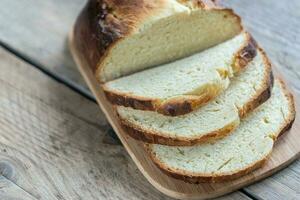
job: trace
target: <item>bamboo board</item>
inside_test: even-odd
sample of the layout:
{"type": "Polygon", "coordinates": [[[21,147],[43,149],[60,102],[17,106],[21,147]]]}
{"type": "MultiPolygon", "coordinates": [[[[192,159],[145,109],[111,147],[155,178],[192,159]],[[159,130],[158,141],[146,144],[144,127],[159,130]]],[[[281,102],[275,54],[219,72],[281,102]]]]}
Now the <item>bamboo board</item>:
{"type": "MultiPolygon", "coordinates": [[[[253,183],[271,175],[286,166],[300,156],[300,146],[297,141],[300,141],[300,135],[297,131],[300,126],[300,121],[298,117],[296,119],[292,128],[277,141],[270,157],[263,167],[240,178],[222,183],[204,183],[196,185],[183,182],[168,176],[161,172],[152,162],[145,151],[142,143],[129,137],[119,124],[116,116],[110,103],[106,99],[104,93],[95,78],[83,55],[77,47],[74,38],[73,29],[69,36],[69,42],[71,53],[81,73],[88,85],[90,89],[96,98],[99,105],[127,151],[141,172],[154,187],[163,193],[171,197],[178,199],[206,199],[221,196],[253,183]]],[[[296,101],[296,109],[297,113],[300,113],[299,105],[296,101]]],[[[295,99],[299,99],[296,96],[295,99]]]]}

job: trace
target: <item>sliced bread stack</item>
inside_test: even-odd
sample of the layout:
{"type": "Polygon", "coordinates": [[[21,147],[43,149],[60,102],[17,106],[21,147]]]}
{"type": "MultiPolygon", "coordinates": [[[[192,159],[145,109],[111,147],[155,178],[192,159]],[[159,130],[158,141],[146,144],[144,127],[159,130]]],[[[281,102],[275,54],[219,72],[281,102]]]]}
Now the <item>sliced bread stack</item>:
{"type": "Polygon", "coordinates": [[[273,79],[270,64],[261,49],[258,54],[251,63],[250,62],[245,70],[232,79],[228,89],[216,98],[205,105],[187,114],[178,116],[168,116],[158,113],[150,111],[144,111],[122,106],[117,106],[117,112],[123,126],[131,136],[149,143],[156,143],[175,146],[188,146],[222,137],[234,130],[240,124],[240,119],[270,97],[271,90],[273,79]]]}
{"type": "Polygon", "coordinates": [[[81,17],[84,24],[79,24],[75,32],[81,39],[82,49],[88,49],[86,56],[103,88],[107,98],[114,106],[121,125],[130,136],[143,142],[153,161],[162,171],[171,176],[191,183],[224,181],[239,177],[261,166],[271,152],[276,138],[291,126],[296,114],[292,96],[285,87],[283,82],[273,78],[270,62],[264,52],[247,32],[243,30],[240,19],[232,10],[218,7],[211,0],[170,0],[148,1],[136,0],[130,1],[92,0],[81,17]]]}
{"type": "Polygon", "coordinates": [[[221,44],[190,56],[176,61],[146,70],[105,83],[103,88],[109,100],[114,104],[128,106],[136,109],[156,111],[165,115],[169,115],[173,116],[186,114],[196,109],[200,106],[215,98],[223,91],[228,88],[231,78],[245,67],[253,58],[256,54],[256,48],[255,43],[248,33],[242,33],[221,44]]]}
{"type": "Polygon", "coordinates": [[[261,166],[271,153],[275,140],[291,126],[295,116],[294,105],[292,96],[286,89],[282,81],[276,80],[272,92],[271,98],[251,113],[246,118],[242,120],[238,128],[226,137],[215,141],[211,143],[207,143],[190,147],[173,147],[161,145],[147,145],[152,158],[159,168],[168,174],[176,178],[179,178],[191,183],[208,182],[217,182],[224,181],[239,177],[261,166]]]}

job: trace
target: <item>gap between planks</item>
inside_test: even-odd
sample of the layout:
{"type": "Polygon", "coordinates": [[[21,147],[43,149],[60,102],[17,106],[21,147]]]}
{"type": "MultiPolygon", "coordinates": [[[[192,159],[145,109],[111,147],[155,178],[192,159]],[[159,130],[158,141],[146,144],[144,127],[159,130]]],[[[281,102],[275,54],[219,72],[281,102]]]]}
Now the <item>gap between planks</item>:
{"type": "MultiPolygon", "coordinates": [[[[56,71],[58,75],[65,74],[64,78],[69,76],[61,70],[53,69],[52,63],[47,66],[49,60],[57,59],[53,53],[61,49],[57,48],[62,41],[56,39],[50,40],[56,48],[52,49],[50,59],[45,59],[37,49],[45,50],[49,44],[44,39],[42,32],[38,31],[43,27],[49,32],[56,33],[58,39],[64,36],[61,29],[65,30],[70,26],[70,22],[76,15],[81,5],[86,0],[77,0],[67,1],[62,5],[60,0],[54,0],[41,3],[36,3],[32,1],[34,6],[25,12],[27,16],[31,16],[31,13],[41,17],[38,21],[33,21],[34,17],[24,18],[24,12],[14,12],[23,5],[27,5],[28,1],[22,1],[18,2],[17,6],[11,1],[7,0],[2,3],[7,6],[3,6],[3,20],[7,21],[8,27],[4,26],[5,31],[11,31],[7,34],[11,37],[0,36],[1,38],[16,49],[24,55],[28,55],[29,60],[34,60],[39,63],[43,63],[42,67],[46,67],[52,71],[56,71]],[[41,44],[34,46],[26,36],[29,36],[38,40],[41,44]],[[47,21],[47,19],[51,19],[49,13],[55,13],[60,21],[47,21]],[[11,16],[23,16],[20,20],[14,20],[16,17],[10,17],[9,13],[15,13],[11,16]],[[43,26],[39,22],[50,24],[50,30],[43,26]],[[20,33],[16,29],[10,29],[10,27],[20,27],[20,33]],[[46,11],[43,15],[39,14],[43,9],[46,11]],[[28,31],[27,27],[31,27],[29,31],[24,33],[24,29],[28,31]],[[63,23],[60,22],[64,22],[64,26],[55,26],[63,23]]],[[[297,68],[298,63],[291,60],[296,60],[293,55],[297,53],[297,42],[293,36],[297,34],[297,19],[300,15],[296,15],[298,9],[300,5],[297,0],[293,0],[287,4],[283,1],[278,1],[272,2],[265,0],[252,2],[233,0],[224,2],[234,5],[243,17],[246,24],[253,32],[260,42],[261,41],[263,46],[266,47],[275,64],[285,66],[285,70],[290,76],[290,81],[295,88],[299,93],[300,89],[296,76],[299,75],[297,68]],[[290,41],[281,43],[283,37],[290,41]],[[290,23],[284,23],[286,18],[290,23]],[[253,13],[257,14],[253,19],[253,13]],[[277,25],[282,28],[276,28],[277,25]],[[292,46],[294,48],[288,48],[292,46]]],[[[259,190],[249,190],[249,192],[265,193],[266,186],[270,187],[270,183],[265,185],[261,184],[254,184],[255,188],[262,188],[259,190]]],[[[64,61],[56,62],[56,66],[68,68],[67,62],[63,59],[64,61]]],[[[284,184],[285,179],[279,181],[284,184]]],[[[73,83],[78,84],[74,80],[73,83]]],[[[273,181],[276,181],[275,176],[273,181]]]]}
{"type": "MultiPolygon", "coordinates": [[[[39,70],[46,75],[58,82],[64,85],[73,91],[77,93],[91,101],[97,104],[96,100],[92,93],[87,89],[81,85],[76,83],[73,81],[48,69],[39,63],[32,60],[31,58],[16,50],[12,47],[10,45],[6,44],[0,40],[0,47],[1,47],[7,51],[14,55],[18,58],[29,64],[30,64],[30,66],[34,67],[39,70]]],[[[110,126],[109,129],[108,133],[118,144],[122,144],[121,143],[119,139],[113,130],[110,126]]]]}
{"type": "Polygon", "coordinates": [[[9,45],[0,40],[0,46],[6,50],[20,59],[31,65],[31,66],[36,68],[42,72],[56,81],[63,84],[72,90],[90,100],[94,102],[95,103],[97,103],[94,96],[92,94],[89,90],[69,79],[64,76],[60,75],[57,73],[53,72],[46,67],[45,67],[41,64],[33,60],[29,57],[22,53],[23,52],[18,51],[9,45]]]}

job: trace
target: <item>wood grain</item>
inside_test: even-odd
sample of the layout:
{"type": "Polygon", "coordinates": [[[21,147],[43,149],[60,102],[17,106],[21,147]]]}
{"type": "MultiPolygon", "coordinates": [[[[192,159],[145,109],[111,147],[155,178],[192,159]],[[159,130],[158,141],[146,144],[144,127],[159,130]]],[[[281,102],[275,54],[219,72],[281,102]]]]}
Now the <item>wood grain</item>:
{"type": "Polygon", "coordinates": [[[36,198],[29,193],[25,191],[17,185],[15,184],[11,181],[3,176],[0,176],[0,189],[1,187],[0,194],[0,199],[3,200],[37,200],[36,198]]]}
{"type": "Polygon", "coordinates": [[[248,192],[251,192],[251,194],[255,194],[256,197],[261,199],[272,200],[280,200],[284,199],[288,200],[292,200],[300,199],[300,189],[299,185],[300,179],[300,161],[298,160],[279,173],[263,181],[253,185],[246,188],[244,189],[248,192]]]}
{"type": "MultiPolygon", "coordinates": [[[[96,104],[86,99],[51,79],[32,67],[0,48],[0,170],[0,199],[6,200],[67,199],[83,199],[87,200],[94,199],[169,199],[153,188],[138,170],[122,146],[115,144],[115,140],[111,139],[106,133],[108,123],[96,104]]],[[[234,193],[219,199],[227,200],[250,199],[242,193],[234,193]]]]}
{"type": "MultiPolygon", "coordinates": [[[[296,159],[300,154],[300,147],[296,141],[300,139],[297,130],[300,126],[300,121],[297,117],[292,129],[282,136],[280,140],[277,140],[275,148],[264,166],[236,180],[228,181],[225,183],[204,183],[199,185],[186,183],[182,181],[170,177],[161,172],[152,162],[144,148],[142,142],[133,139],[127,135],[118,122],[117,116],[113,109],[112,105],[108,102],[102,89],[96,79],[82,52],[88,50],[79,44],[82,44],[78,37],[74,39],[73,30],[70,35],[70,46],[71,52],[78,67],[89,87],[95,96],[99,105],[117,134],[125,148],[139,169],[151,184],[160,191],[171,197],[181,199],[206,199],[220,196],[238,189],[261,179],[269,176],[286,166],[296,159]]],[[[300,107],[296,107],[297,112],[300,112],[300,107]]]]}
{"type": "MultiPolygon", "coordinates": [[[[58,75],[62,75],[72,80],[76,83],[80,85],[84,84],[79,73],[74,66],[66,46],[66,41],[67,33],[79,11],[84,4],[86,0],[67,0],[63,1],[55,0],[40,1],[30,0],[22,0],[16,1],[6,0],[2,0],[0,8],[0,40],[34,61],[42,64],[43,67],[58,75]]],[[[299,37],[300,17],[299,13],[300,1],[298,0],[283,1],[277,0],[272,1],[268,0],[223,0],[225,4],[233,6],[242,17],[246,26],[265,49],[275,65],[281,69],[287,76],[291,86],[300,93],[300,70],[299,37]]],[[[281,199],[287,195],[295,196],[299,192],[300,184],[298,177],[294,175],[300,168],[298,161],[281,172],[279,177],[271,181],[267,179],[260,184],[254,184],[253,186],[257,185],[256,190],[252,190],[254,187],[246,188],[247,192],[258,198],[264,198],[268,199],[268,195],[274,195],[279,194],[278,199],[281,199]],[[291,187],[289,183],[293,183],[291,187]]],[[[86,112],[82,111],[77,115],[91,122],[90,111],[86,112]]],[[[65,104],[70,104],[71,97],[62,97],[68,99],[61,102],[65,104]]],[[[81,105],[76,104],[70,110],[81,105]]]]}
{"type": "Polygon", "coordinates": [[[66,77],[76,83],[81,85],[85,85],[72,60],[66,44],[67,42],[67,34],[72,26],[80,10],[87,0],[44,0],[40,1],[32,0],[20,0],[16,1],[6,0],[1,0],[0,11],[0,40],[10,46],[23,55],[53,72],[58,75],[66,77]]]}

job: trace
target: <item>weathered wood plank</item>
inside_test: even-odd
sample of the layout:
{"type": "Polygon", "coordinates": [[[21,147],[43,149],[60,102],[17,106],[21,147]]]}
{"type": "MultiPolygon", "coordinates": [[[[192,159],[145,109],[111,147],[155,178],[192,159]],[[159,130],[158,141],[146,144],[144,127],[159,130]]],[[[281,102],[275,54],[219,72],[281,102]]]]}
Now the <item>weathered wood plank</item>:
{"type": "MultiPolygon", "coordinates": [[[[127,154],[123,147],[112,143],[105,133],[107,123],[97,105],[49,78],[37,70],[4,51],[0,49],[0,153],[0,170],[4,176],[16,186],[10,186],[0,187],[0,194],[13,195],[18,188],[38,199],[164,199],[167,198],[154,189],[141,174],[127,154]],[[10,188],[19,186],[15,189],[10,188]]],[[[238,192],[220,199],[249,199],[244,195],[238,192]]]]}
{"type": "Polygon", "coordinates": [[[0,13],[0,40],[36,62],[42,65],[46,68],[59,75],[65,76],[79,84],[84,84],[81,77],[76,68],[72,59],[71,59],[67,45],[67,35],[77,16],[80,10],[87,0],[49,0],[45,1],[27,0],[20,0],[16,1],[6,0],[1,0],[0,13]]]}
{"type": "Polygon", "coordinates": [[[104,130],[101,125],[105,126],[106,122],[96,104],[90,102],[65,88],[62,84],[57,84],[33,68],[27,66],[1,51],[0,99],[1,103],[0,112],[0,147],[7,146],[1,154],[11,167],[16,176],[12,181],[38,198],[59,199],[81,198],[88,199],[115,199],[127,197],[134,199],[159,199],[163,197],[143,178],[127,155],[122,146],[106,144],[104,140],[104,130]]]}
{"type": "Polygon", "coordinates": [[[252,194],[256,197],[260,199],[273,200],[291,200],[300,199],[300,160],[298,160],[285,169],[275,175],[268,178],[263,181],[245,188],[246,191],[252,194]]]}
{"type": "Polygon", "coordinates": [[[235,192],[233,193],[228,195],[215,199],[216,200],[250,200],[251,198],[240,192],[235,192]]]}
{"type": "Polygon", "coordinates": [[[19,187],[11,181],[4,177],[5,176],[0,176],[0,199],[3,200],[37,200],[35,197],[30,194],[19,187]]]}

